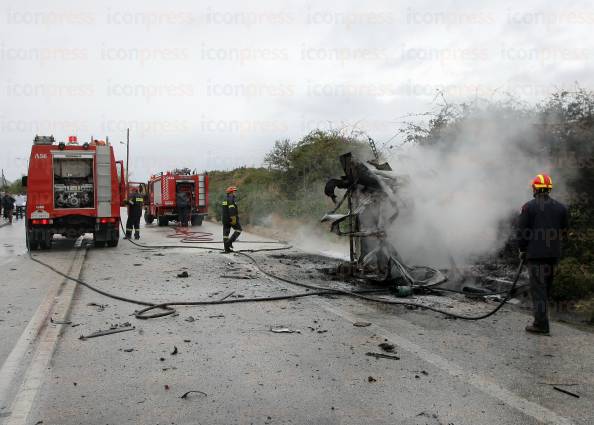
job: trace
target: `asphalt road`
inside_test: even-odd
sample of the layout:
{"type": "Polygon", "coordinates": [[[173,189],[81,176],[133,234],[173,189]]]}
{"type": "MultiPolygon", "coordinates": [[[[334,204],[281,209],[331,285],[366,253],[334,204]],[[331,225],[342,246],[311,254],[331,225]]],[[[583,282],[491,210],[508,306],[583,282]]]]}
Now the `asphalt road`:
{"type": "MultiPolygon", "coordinates": [[[[0,228],[3,245],[0,262],[11,282],[2,282],[3,309],[0,315],[2,334],[0,373],[6,371],[6,361],[23,340],[23,333],[50,294],[53,303],[37,339],[33,338],[11,372],[12,383],[0,405],[0,417],[7,424],[379,424],[594,424],[594,334],[559,323],[553,323],[553,337],[527,336],[522,329],[530,318],[515,307],[504,307],[495,317],[479,322],[452,321],[434,313],[371,303],[343,297],[309,297],[296,300],[178,308],[176,315],[142,322],[131,315],[137,306],[104,297],[80,286],[71,294],[67,294],[75,286],[26,258],[20,227],[0,228]],[[81,341],[78,337],[129,323],[135,328],[131,331],[81,341]],[[48,324],[48,316],[71,321],[70,325],[48,324]],[[377,346],[386,342],[395,346],[392,354],[377,346]],[[388,354],[399,358],[374,358],[365,353],[388,354]],[[553,389],[553,385],[577,394],[579,399],[553,389]],[[370,323],[366,327],[353,326],[358,322],[370,323]],[[294,333],[272,332],[284,328],[294,333]]],[[[153,302],[169,300],[228,300],[304,292],[299,288],[262,275],[245,256],[222,254],[212,249],[168,249],[142,250],[124,241],[117,247],[85,250],[63,240],[55,251],[37,253],[36,257],[81,278],[109,292],[153,302]],[[185,270],[190,277],[176,277],[185,270]]],[[[331,280],[320,270],[336,261],[292,250],[253,254],[266,270],[309,284],[346,286],[331,280]]],[[[469,301],[434,297],[427,301],[460,312],[482,312],[494,306],[469,301]]],[[[173,229],[153,226],[143,230],[141,243],[177,245],[179,240],[168,238],[173,229]]],[[[219,239],[220,227],[206,222],[199,230],[213,232],[219,239]]],[[[239,249],[273,248],[270,244],[236,244],[239,249]]],[[[244,233],[242,240],[263,240],[244,233]]]]}

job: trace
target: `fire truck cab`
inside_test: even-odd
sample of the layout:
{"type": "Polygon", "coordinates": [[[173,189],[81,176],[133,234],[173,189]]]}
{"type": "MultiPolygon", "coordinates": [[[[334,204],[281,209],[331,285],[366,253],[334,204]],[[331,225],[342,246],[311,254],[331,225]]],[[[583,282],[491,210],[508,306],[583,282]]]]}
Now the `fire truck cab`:
{"type": "Polygon", "coordinates": [[[23,184],[27,189],[26,226],[26,241],[29,250],[51,248],[51,243],[54,235],[58,234],[73,240],[86,233],[93,233],[95,246],[117,246],[119,239],[120,206],[124,205],[126,193],[126,184],[124,175],[123,162],[115,160],[113,148],[107,141],[92,140],[88,143],[78,144],[76,137],[70,136],[68,143],[56,143],[53,136],[35,136],[29,162],[28,175],[23,177],[23,184]]]}

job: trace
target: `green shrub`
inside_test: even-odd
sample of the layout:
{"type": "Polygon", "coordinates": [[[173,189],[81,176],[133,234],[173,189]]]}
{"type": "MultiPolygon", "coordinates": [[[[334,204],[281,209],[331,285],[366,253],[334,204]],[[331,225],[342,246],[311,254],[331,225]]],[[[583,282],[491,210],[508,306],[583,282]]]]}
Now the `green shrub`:
{"type": "Polygon", "coordinates": [[[594,277],[585,264],[581,263],[574,257],[563,258],[557,268],[552,294],[553,298],[560,301],[575,300],[583,298],[594,293],[594,277]]]}

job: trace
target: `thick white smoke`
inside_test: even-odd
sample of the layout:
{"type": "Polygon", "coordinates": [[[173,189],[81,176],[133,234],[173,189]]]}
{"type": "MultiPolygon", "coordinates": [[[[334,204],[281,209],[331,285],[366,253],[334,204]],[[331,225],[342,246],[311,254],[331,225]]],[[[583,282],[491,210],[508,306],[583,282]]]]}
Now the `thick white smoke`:
{"type": "Polygon", "coordinates": [[[410,176],[410,182],[407,187],[399,192],[405,203],[398,218],[389,232],[391,241],[408,264],[422,264],[437,267],[450,266],[452,257],[458,265],[467,263],[473,256],[492,253],[501,248],[510,234],[501,225],[512,213],[519,213],[521,206],[532,197],[530,182],[535,175],[550,170],[550,164],[542,158],[546,157],[538,148],[538,127],[524,119],[509,117],[502,118],[488,112],[481,112],[466,120],[451,134],[446,135],[436,144],[426,147],[410,144],[400,149],[388,160],[396,173],[410,176]]]}

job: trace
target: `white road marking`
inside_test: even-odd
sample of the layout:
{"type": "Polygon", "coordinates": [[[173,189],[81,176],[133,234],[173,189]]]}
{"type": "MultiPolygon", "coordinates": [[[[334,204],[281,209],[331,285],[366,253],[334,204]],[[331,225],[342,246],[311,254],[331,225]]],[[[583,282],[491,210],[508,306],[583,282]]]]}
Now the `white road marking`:
{"type": "MultiPolygon", "coordinates": [[[[6,386],[12,385],[18,371],[23,355],[32,341],[31,336],[39,335],[39,342],[35,350],[31,363],[25,373],[23,381],[14,399],[3,425],[22,425],[26,424],[30,412],[33,406],[39,389],[43,383],[60,334],[65,325],[58,325],[48,326],[49,319],[52,314],[58,322],[67,320],[72,301],[76,288],[76,283],[64,279],[60,285],[52,289],[29,324],[1,370],[0,377],[3,377],[5,366],[7,376],[11,382],[6,382],[6,386]]],[[[75,277],[79,276],[86,254],[86,248],[77,250],[68,274],[75,277]]],[[[2,394],[7,393],[7,388],[2,394]]]]}
{"type": "MultiPolygon", "coordinates": [[[[373,324],[366,328],[388,339],[403,349],[415,355],[421,359],[446,372],[455,378],[463,381],[473,386],[484,393],[499,400],[507,405],[544,424],[559,425],[574,425],[572,421],[543,406],[528,400],[504,388],[485,376],[470,372],[456,364],[428,350],[409,340],[378,325],[373,324]]],[[[352,323],[362,320],[355,315],[333,306],[323,300],[314,300],[326,310],[352,323]]]]}
{"type": "Polygon", "coordinates": [[[8,398],[12,384],[18,373],[23,359],[41,331],[41,328],[46,324],[49,319],[54,302],[59,290],[59,285],[55,285],[49,289],[48,293],[39,306],[7,358],[6,359],[0,370],[0,404],[2,407],[8,398]]]}

